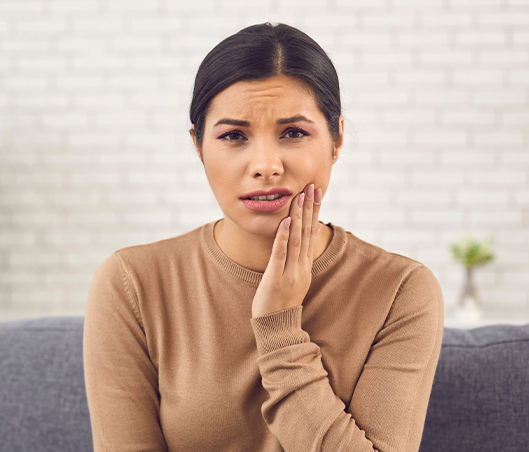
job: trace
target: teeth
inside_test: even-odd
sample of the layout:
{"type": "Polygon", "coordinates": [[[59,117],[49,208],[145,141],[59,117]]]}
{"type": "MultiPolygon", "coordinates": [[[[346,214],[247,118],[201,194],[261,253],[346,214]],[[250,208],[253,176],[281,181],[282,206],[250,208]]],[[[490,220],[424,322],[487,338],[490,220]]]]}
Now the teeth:
{"type": "Polygon", "coordinates": [[[280,194],[275,194],[277,195],[259,196],[252,197],[249,199],[253,200],[260,201],[271,201],[277,199],[278,199],[284,195],[280,194]]]}

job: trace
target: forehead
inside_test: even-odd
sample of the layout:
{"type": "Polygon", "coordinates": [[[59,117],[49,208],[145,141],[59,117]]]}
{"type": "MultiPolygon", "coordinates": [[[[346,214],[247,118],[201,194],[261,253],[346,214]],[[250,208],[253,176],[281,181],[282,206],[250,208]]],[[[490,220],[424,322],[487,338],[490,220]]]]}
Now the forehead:
{"type": "Polygon", "coordinates": [[[283,117],[290,117],[300,114],[311,117],[314,121],[325,118],[318,107],[313,93],[309,86],[299,80],[283,75],[279,75],[264,80],[236,82],[215,96],[211,102],[205,124],[212,123],[218,119],[226,117],[237,119],[242,119],[257,122],[269,118],[274,120],[283,117]]]}

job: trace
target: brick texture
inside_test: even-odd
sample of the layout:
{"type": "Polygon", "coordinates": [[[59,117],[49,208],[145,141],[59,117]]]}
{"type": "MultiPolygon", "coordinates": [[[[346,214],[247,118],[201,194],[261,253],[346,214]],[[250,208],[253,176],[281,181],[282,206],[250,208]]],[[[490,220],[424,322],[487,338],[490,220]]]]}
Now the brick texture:
{"type": "Polygon", "coordinates": [[[83,314],[89,285],[97,266],[111,253],[120,247],[172,237],[222,216],[190,142],[188,112],[194,76],[202,58],[221,39],[249,24],[267,21],[290,23],[310,33],[328,52],[339,71],[346,122],[346,143],[322,207],[321,219],[341,225],[366,241],[426,263],[440,281],[447,305],[455,304],[462,286],[463,270],[451,261],[448,244],[467,235],[493,238],[497,259],[478,274],[479,292],[484,305],[499,306],[505,302],[529,311],[529,4],[524,0],[451,1],[239,0],[101,0],[2,0],[0,8],[0,320],[27,316],[83,314]]]}

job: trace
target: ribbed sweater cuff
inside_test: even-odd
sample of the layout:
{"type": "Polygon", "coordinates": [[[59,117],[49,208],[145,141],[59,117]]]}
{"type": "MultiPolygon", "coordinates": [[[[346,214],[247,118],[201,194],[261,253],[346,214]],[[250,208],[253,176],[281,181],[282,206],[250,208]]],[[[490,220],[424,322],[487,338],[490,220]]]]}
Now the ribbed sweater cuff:
{"type": "Polygon", "coordinates": [[[310,341],[309,335],[301,327],[301,321],[302,305],[272,313],[250,319],[256,339],[257,347],[259,355],[263,355],[281,348],[310,341]]]}

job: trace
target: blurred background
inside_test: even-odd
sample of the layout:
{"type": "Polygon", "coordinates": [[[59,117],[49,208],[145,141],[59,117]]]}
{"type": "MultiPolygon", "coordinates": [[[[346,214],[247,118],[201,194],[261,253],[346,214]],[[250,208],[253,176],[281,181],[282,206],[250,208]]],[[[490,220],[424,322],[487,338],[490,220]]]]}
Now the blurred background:
{"type": "Polygon", "coordinates": [[[426,1],[358,0],[193,0],[0,0],[0,321],[40,316],[83,315],[91,278],[101,262],[118,248],[159,240],[180,234],[222,217],[190,141],[188,111],[195,74],[202,59],[220,40],[248,25],[268,21],[289,23],[308,33],[328,52],[339,73],[346,126],[346,141],[322,207],[321,220],[340,225],[365,241],[425,263],[439,279],[445,300],[447,326],[456,325],[454,312],[465,281],[464,267],[451,258],[450,244],[467,236],[492,239],[495,259],[475,272],[475,282],[483,313],[481,322],[529,322],[529,0],[430,0],[426,1]]]}

